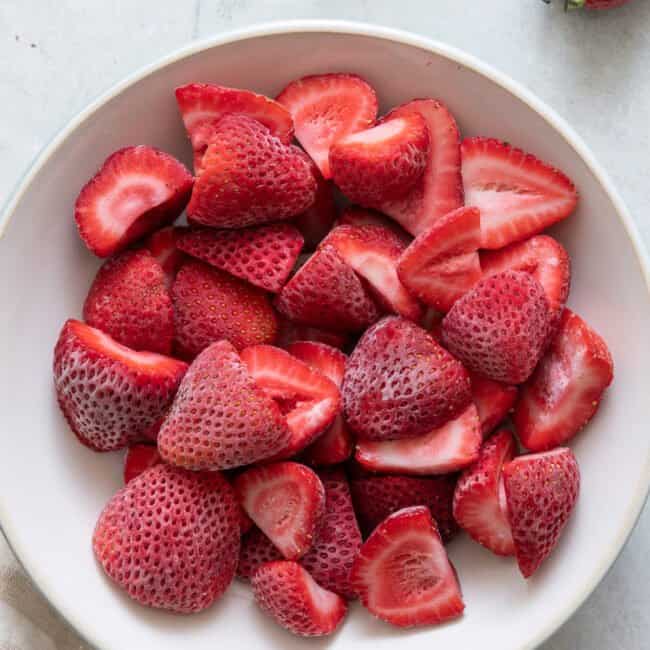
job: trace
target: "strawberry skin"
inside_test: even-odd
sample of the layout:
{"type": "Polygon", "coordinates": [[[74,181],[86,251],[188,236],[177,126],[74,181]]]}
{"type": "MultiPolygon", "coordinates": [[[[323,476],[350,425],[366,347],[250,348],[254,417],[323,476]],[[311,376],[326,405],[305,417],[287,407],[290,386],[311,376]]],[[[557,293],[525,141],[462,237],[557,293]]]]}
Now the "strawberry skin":
{"type": "Polygon", "coordinates": [[[100,257],[107,257],[122,250],[131,243],[161,226],[172,222],[185,208],[193,186],[193,178],[184,166],[170,155],[151,147],[142,145],[120,149],[109,156],[95,176],[83,187],[75,202],[74,217],[81,238],[92,253],[100,257]]]}
{"type": "Polygon", "coordinates": [[[176,244],[179,235],[186,229],[183,227],[176,227],[170,226],[154,232],[144,241],[144,246],[158,262],[163,270],[167,287],[171,288],[177,272],[186,258],[185,254],[177,249],[176,244]]]}
{"type": "Polygon", "coordinates": [[[282,554],[266,535],[258,528],[255,526],[242,537],[241,543],[240,554],[237,571],[237,576],[243,579],[247,580],[251,578],[260,566],[266,563],[284,559],[282,554]]]}
{"type": "Polygon", "coordinates": [[[613,360],[604,340],[579,317],[566,308],[561,318],[558,332],[549,349],[532,376],[522,389],[513,417],[518,435],[523,445],[531,451],[543,451],[565,443],[578,433],[596,413],[605,390],[613,381],[613,360]]]}
{"type": "Polygon", "coordinates": [[[349,206],[344,209],[339,218],[336,225],[363,226],[369,225],[374,226],[379,226],[391,229],[406,246],[413,240],[413,237],[402,228],[398,223],[376,211],[355,206],[349,206]]]}
{"type": "Polygon", "coordinates": [[[470,373],[472,400],[476,406],[484,439],[501,423],[512,409],[517,399],[518,391],[517,387],[493,381],[475,373],[470,373]]]}
{"type": "Polygon", "coordinates": [[[573,452],[567,448],[558,448],[551,451],[519,457],[502,467],[509,520],[511,527],[517,561],[522,575],[527,579],[534,573],[555,548],[572,512],[578,497],[580,482],[579,468],[573,452]]]}
{"type": "Polygon", "coordinates": [[[149,444],[134,444],[129,447],[125,456],[123,474],[125,485],[141,474],[146,470],[162,462],[156,446],[149,444]]]}

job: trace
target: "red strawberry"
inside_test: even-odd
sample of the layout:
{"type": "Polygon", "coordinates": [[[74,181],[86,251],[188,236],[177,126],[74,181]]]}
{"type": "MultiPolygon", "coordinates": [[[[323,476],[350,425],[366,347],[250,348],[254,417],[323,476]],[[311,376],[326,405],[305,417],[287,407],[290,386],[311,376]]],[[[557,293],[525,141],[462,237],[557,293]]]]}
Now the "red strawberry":
{"type": "Polygon", "coordinates": [[[250,531],[255,525],[253,521],[244,510],[240,506],[240,515],[239,519],[240,535],[244,535],[250,531]]]}
{"type": "Polygon", "coordinates": [[[181,227],[172,227],[170,226],[157,231],[151,234],[144,243],[144,245],[158,262],[161,266],[165,274],[167,287],[171,287],[175,278],[177,272],[186,258],[185,254],[177,249],[176,242],[180,233],[185,229],[181,227]]]}
{"type": "Polygon", "coordinates": [[[315,199],[316,183],[308,163],[297,147],[285,144],[271,133],[263,124],[243,115],[227,115],[215,124],[210,142],[202,161],[203,169],[196,181],[187,210],[188,217],[192,225],[203,225],[221,228],[238,228],[285,219],[298,215],[312,205],[315,199]]]}
{"type": "Polygon", "coordinates": [[[335,331],[361,331],[379,318],[378,308],[355,273],[343,260],[334,247],[324,246],[314,253],[282,289],[275,301],[276,308],[286,317],[295,322],[314,327],[321,327],[335,331]]]}
{"type": "Polygon", "coordinates": [[[429,145],[429,135],[426,123],[420,114],[414,113],[382,121],[374,127],[345,136],[332,144],[329,153],[330,168],[334,181],[344,194],[353,202],[366,207],[380,207],[384,202],[401,198],[410,191],[422,175],[427,164],[429,145]]]}
{"type": "Polygon", "coordinates": [[[106,573],[134,599],[144,605],[186,614],[199,612],[210,605],[223,594],[235,575],[239,550],[239,508],[230,486],[220,473],[193,473],[163,463],[149,469],[130,482],[111,499],[99,517],[93,536],[93,549],[96,557],[106,573]]]}
{"type": "Polygon", "coordinates": [[[128,483],[148,469],[162,462],[156,446],[149,444],[133,444],[128,449],[124,461],[124,467],[123,471],[124,483],[128,483]]]}
{"type": "Polygon", "coordinates": [[[205,228],[187,230],[178,236],[177,246],[180,250],[217,268],[227,272],[267,291],[277,292],[281,289],[292,269],[303,245],[303,240],[298,230],[288,224],[273,224],[273,225],[237,230],[217,230],[205,228]]]}
{"type": "Polygon", "coordinates": [[[368,535],[385,519],[392,513],[410,506],[427,506],[437,524],[443,542],[447,542],[458,532],[458,526],[452,515],[452,503],[456,479],[454,475],[430,477],[382,476],[371,476],[356,478],[350,482],[350,488],[358,517],[364,533],[368,535]]]}
{"type": "Polygon", "coordinates": [[[496,249],[536,234],[570,215],[577,203],[577,192],[572,182],[560,171],[546,164],[533,156],[496,139],[473,137],[462,141],[462,175],[466,204],[478,207],[481,212],[481,248],[496,249]]]}
{"type": "Polygon", "coordinates": [[[579,467],[572,451],[567,448],[558,448],[548,452],[521,456],[502,467],[509,519],[511,527],[517,561],[521,572],[525,578],[530,577],[554,549],[577,501],[580,481],[579,467]]]}
{"type": "Polygon", "coordinates": [[[367,281],[378,301],[389,310],[412,320],[418,320],[421,316],[422,310],[419,304],[408,292],[399,280],[397,273],[397,261],[406,247],[401,238],[388,228],[373,225],[359,226],[340,225],[333,229],[320,246],[333,246],[338,252],[341,258],[363,278],[367,281]]]}
{"type": "Polygon", "coordinates": [[[294,122],[296,138],[314,161],[326,179],[331,177],[329,162],[329,149],[332,144],[345,136],[365,129],[372,125],[376,119],[378,107],[376,95],[371,86],[358,76],[343,73],[307,76],[292,82],[277,96],[277,101],[286,107],[291,114],[294,122]]]}
{"type": "Polygon", "coordinates": [[[338,595],[319,586],[305,569],[295,562],[289,561],[275,561],[263,565],[256,571],[251,580],[256,601],[265,612],[275,619],[277,623],[294,634],[307,637],[321,636],[331,634],[340,625],[347,611],[346,601],[338,595]]]}
{"type": "Polygon", "coordinates": [[[338,386],[324,375],[280,348],[268,345],[247,347],[241,354],[241,358],[257,385],[270,396],[278,401],[291,434],[291,440],[274,458],[288,458],[298,453],[327,429],[341,409],[341,400],[338,386]]]}
{"type": "Polygon", "coordinates": [[[244,579],[250,579],[258,568],[266,563],[284,559],[282,554],[277,548],[261,530],[255,526],[242,537],[241,544],[239,561],[237,571],[237,575],[244,579]]]}
{"type": "Polygon", "coordinates": [[[290,433],[278,406],[257,385],[232,345],[225,340],[209,346],[195,359],[182,382],[168,416],[165,420],[158,435],[158,446],[161,456],[168,462],[193,470],[209,470],[233,468],[266,459],[284,449],[289,443],[290,433]]]}
{"type": "Polygon", "coordinates": [[[458,523],[472,538],[498,555],[514,555],[514,546],[507,511],[507,507],[502,475],[502,466],[512,460],[515,453],[515,442],[511,432],[504,428],[485,442],[475,463],[463,471],[456,486],[453,503],[453,516],[458,523]]]}
{"type": "Polygon", "coordinates": [[[325,493],[323,485],[317,475],[309,468],[294,462],[280,462],[246,470],[236,478],[233,485],[240,503],[248,515],[282,553],[286,559],[297,559],[304,555],[312,545],[319,520],[325,510],[325,493]]]}
{"type": "Polygon", "coordinates": [[[467,407],[471,398],[469,377],[462,365],[445,350],[424,330],[413,323],[399,317],[386,317],[365,332],[348,360],[342,390],[345,418],[352,430],[362,439],[379,441],[420,436],[456,417],[467,407]]]}
{"type": "Polygon", "coordinates": [[[392,514],[378,526],[362,546],[352,568],[351,583],[362,603],[373,615],[398,627],[409,627],[439,623],[461,616],[464,606],[455,571],[448,559],[435,523],[428,508],[421,505],[400,510],[392,514]]]}
{"type": "Polygon", "coordinates": [[[277,321],[269,299],[263,291],[231,275],[196,260],[188,260],[178,273],[171,292],[174,308],[175,341],[179,356],[191,359],[213,342],[225,339],[229,341],[239,350],[249,345],[274,342],[277,330],[277,321]]]}
{"type": "Polygon", "coordinates": [[[278,316],[278,333],[276,339],[276,345],[286,349],[288,346],[297,341],[310,341],[319,342],[340,349],[346,345],[347,341],[347,337],[344,333],[327,331],[319,328],[302,325],[293,322],[285,317],[278,316]]]}
{"type": "Polygon", "coordinates": [[[409,102],[393,110],[383,119],[392,119],[417,113],[423,117],[429,130],[430,144],[426,168],[418,181],[409,193],[401,199],[383,203],[381,210],[401,224],[407,231],[416,236],[430,228],[436,220],[463,205],[463,192],[461,174],[460,135],[454,118],[449,111],[442,103],[432,99],[421,99],[409,102]]]}
{"type": "Polygon", "coordinates": [[[402,241],[406,246],[414,239],[398,223],[378,212],[371,210],[354,206],[349,206],[342,212],[340,217],[336,225],[362,226],[370,225],[377,226],[382,226],[391,229],[402,241]]]}
{"type": "Polygon", "coordinates": [[[82,189],[76,200],[74,216],[80,236],[88,248],[99,257],[107,257],[124,249],[127,245],[161,226],[172,222],[184,209],[192,190],[193,178],[184,166],[170,155],[151,147],[142,145],[120,149],[109,156],[95,175],[82,189]]]}
{"type": "Polygon", "coordinates": [[[613,379],[613,362],[605,341],[578,316],[566,308],[559,323],[559,330],[549,349],[529,381],[522,389],[513,417],[518,435],[523,445],[532,451],[542,451],[565,443],[584,427],[597,411],[604,392],[613,379]]]}
{"type": "Polygon", "coordinates": [[[84,320],[91,326],[102,330],[118,342],[135,350],[146,350],[170,355],[174,335],[172,302],[166,283],[165,275],[161,266],[147,250],[132,250],[123,252],[105,262],[99,270],[84,302],[83,311],[84,320]]]}
{"type": "Polygon", "coordinates": [[[474,373],[470,373],[472,399],[477,409],[482,432],[484,438],[492,432],[503,420],[511,410],[515,403],[518,392],[517,387],[496,382],[474,373]]]}
{"type": "Polygon", "coordinates": [[[449,310],[455,301],[472,288],[481,278],[481,267],[477,250],[480,243],[480,214],[478,209],[471,208],[459,208],[435,221],[431,227],[420,234],[401,255],[397,267],[398,275],[402,283],[411,294],[428,305],[445,312],[449,310]]]}
{"type": "Polygon", "coordinates": [[[137,352],[118,343],[101,331],[71,318],[63,326],[54,351],[54,381],[58,403],[71,429],[83,444],[97,451],[109,451],[125,447],[131,442],[142,438],[164,413],[171,401],[187,368],[186,364],[170,357],[148,352],[137,352]]]}
{"type": "Polygon", "coordinates": [[[526,380],[531,374],[543,352],[548,333],[550,316],[548,303],[543,288],[532,275],[518,271],[506,271],[486,278],[456,302],[443,320],[442,329],[443,341],[449,350],[470,370],[494,380],[517,385],[526,380]]]}
{"type": "Polygon", "coordinates": [[[456,418],[425,434],[407,439],[375,441],[371,440],[358,440],[355,455],[356,460],[367,469],[379,472],[424,475],[444,474],[462,469],[476,460],[482,440],[480,424],[476,407],[472,404],[456,418]]]}

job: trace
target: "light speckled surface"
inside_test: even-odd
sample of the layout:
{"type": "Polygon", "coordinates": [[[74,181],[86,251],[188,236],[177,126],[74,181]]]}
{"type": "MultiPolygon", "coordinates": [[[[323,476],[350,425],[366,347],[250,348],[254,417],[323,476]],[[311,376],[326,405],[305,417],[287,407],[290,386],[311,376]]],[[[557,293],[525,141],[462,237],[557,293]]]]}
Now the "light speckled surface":
{"type": "MultiPolygon", "coordinates": [[[[0,149],[0,202],[3,202],[33,157],[57,130],[96,95],[138,67],[190,41],[225,30],[267,20],[295,18],[332,18],[360,20],[405,29],[458,46],[495,66],[531,88],[576,128],[614,180],[649,245],[648,182],[650,163],[650,0],[635,0],[629,7],[605,13],[563,15],[559,6],[547,7],[538,0],[402,0],[398,3],[393,0],[222,0],[187,2],[180,0],[113,0],[1,0],[0,5],[0,149]]],[[[544,650],[639,650],[650,647],[650,567],[646,558],[650,537],[650,513],[646,511],[618,562],[585,606],[544,646],[544,650]]],[[[613,440],[624,445],[625,432],[612,432],[613,440]]],[[[603,513],[602,525],[607,527],[607,512],[603,513]]]]}

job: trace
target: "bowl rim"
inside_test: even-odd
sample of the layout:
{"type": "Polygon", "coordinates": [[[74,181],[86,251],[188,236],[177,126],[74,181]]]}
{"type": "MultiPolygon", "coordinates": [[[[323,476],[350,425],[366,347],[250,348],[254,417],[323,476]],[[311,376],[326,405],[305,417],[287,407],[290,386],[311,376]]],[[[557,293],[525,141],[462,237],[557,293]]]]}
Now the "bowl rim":
{"type": "MultiPolygon", "coordinates": [[[[35,157],[8,197],[0,213],[0,241],[16,208],[29,189],[35,177],[68,137],[107,102],[146,77],[174,63],[207,50],[236,42],[267,36],[307,33],[325,33],[363,36],[396,42],[430,52],[459,64],[490,80],[523,102],[560,134],[583,162],[608,195],[633,247],[650,299],[650,258],[638,230],[623,200],[605,171],[597,161],[589,148],[573,128],[555,111],[525,86],[477,57],[445,43],[406,31],[359,21],[317,19],[298,19],[258,23],[247,27],[227,31],[191,42],[141,67],[104,91],[67,122],[35,157]]],[[[623,524],[607,553],[604,561],[595,568],[590,578],[576,596],[520,649],[536,648],[551,636],[579,609],[612,567],[628,541],[646,502],[650,488],[650,453],[645,461],[645,469],[627,508],[623,524]]],[[[83,640],[93,647],[100,648],[89,625],[78,619],[74,611],[62,605],[56,605],[50,587],[40,574],[38,567],[24,558],[22,551],[12,543],[12,523],[4,497],[0,495],[0,529],[10,548],[36,588],[59,616],[67,622],[83,640]]]]}

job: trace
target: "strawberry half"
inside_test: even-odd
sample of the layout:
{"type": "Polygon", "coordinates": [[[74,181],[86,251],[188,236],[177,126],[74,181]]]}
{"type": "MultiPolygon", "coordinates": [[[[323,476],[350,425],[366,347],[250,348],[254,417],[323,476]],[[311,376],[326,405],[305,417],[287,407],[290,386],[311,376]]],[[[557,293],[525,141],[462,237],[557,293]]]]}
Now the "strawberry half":
{"type": "Polygon", "coordinates": [[[369,225],[374,226],[379,226],[391,229],[400,239],[407,246],[414,238],[402,228],[398,223],[376,211],[355,206],[348,206],[341,214],[336,225],[361,226],[369,225]]]}
{"type": "Polygon", "coordinates": [[[480,137],[473,137],[464,139],[461,146],[462,156],[462,176],[466,205],[477,206],[481,212],[481,248],[496,249],[539,233],[555,223],[569,216],[576,206],[578,197],[575,187],[567,176],[533,156],[496,139],[480,137]]]}
{"type": "Polygon", "coordinates": [[[74,211],[74,217],[81,238],[89,249],[98,257],[107,257],[122,250],[135,240],[175,220],[186,206],[193,186],[193,178],[186,168],[172,156],[152,147],[141,145],[120,149],[109,156],[95,176],[83,187],[76,200],[74,211]]]}
{"type": "Polygon", "coordinates": [[[278,319],[278,333],[276,339],[276,346],[286,349],[293,343],[299,341],[310,341],[322,343],[335,348],[342,349],[347,343],[347,337],[344,333],[327,331],[316,327],[312,327],[295,323],[279,314],[278,319]]]}
{"type": "Polygon", "coordinates": [[[124,483],[126,484],[141,474],[146,470],[162,462],[162,460],[155,445],[147,444],[134,444],[129,447],[125,456],[123,473],[124,483]]]}
{"type": "Polygon", "coordinates": [[[421,505],[400,510],[392,514],[378,526],[362,546],[352,568],[351,583],[362,603],[373,615],[397,627],[409,627],[441,623],[462,615],[464,605],[455,571],[447,556],[436,525],[428,508],[421,505]]]}
{"type": "Polygon", "coordinates": [[[475,463],[463,471],[456,485],[453,503],[453,516],[460,526],[475,540],[496,554],[507,556],[514,554],[514,545],[508,519],[508,512],[502,474],[502,466],[512,460],[516,450],[514,438],[510,431],[503,429],[487,440],[481,448],[479,456],[475,463]]]}
{"type": "Polygon", "coordinates": [[[171,287],[178,271],[181,266],[186,259],[186,255],[177,249],[176,244],[179,234],[184,231],[184,227],[176,227],[170,226],[154,232],[144,241],[144,246],[158,262],[164,271],[167,288],[171,287]]]}
{"type": "Polygon", "coordinates": [[[376,119],[378,106],[375,92],[370,85],[357,75],[341,73],[306,76],[287,85],[277,98],[278,102],[286,107],[293,119],[296,138],[318,166],[325,179],[331,178],[329,159],[329,150],[331,145],[345,136],[365,129],[372,125],[376,119]]]}
{"type": "Polygon", "coordinates": [[[297,559],[304,555],[312,545],[317,525],[325,507],[325,493],[323,485],[317,475],[310,469],[303,465],[292,462],[280,462],[246,470],[236,478],[233,485],[240,503],[247,514],[287,559],[297,559]]]}
{"type": "Polygon", "coordinates": [[[259,606],[281,626],[296,635],[307,637],[321,636],[331,634],[340,625],[346,614],[347,608],[345,600],[340,596],[319,586],[305,569],[295,562],[289,561],[277,561],[265,564],[258,569],[251,579],[254,595],[259,606]]]}
{"type": "Polygon", "coordinates": [[[58,403],[71,429],[83,444],[97,451],[109,451],[119,449],[143,437],[165,412],[172,400],[187,368],[186,364],[170,357],[148,352],[137,352],[118,343],[103,332],[71,318],[62,328],[54,352],[53,374],[58,403]]]}
{"type": "Polygon", "coordinates": [[[270,292],[277,292],[281,289],[293,268],[303,244],[303,239],[298,230],[288,224],[273,224],[273,225],[237,230],[217,230],[205,228],[186,230],[178,236],[177,247],[182,251],[209,264],[270,292]]]}
{"type": "Polygon", "coordinates": [[[170,411],[161,428],[158,437],[158,447],[163,460],[193,470],[209,470],[234,468],[266,459],[286,448],[291,438],[285,419],[277,406],[254,381],[233,346],[225,340],[211,345],[198,355],[190,367],[182,382],[170,411]]]}
{"type": "Polygon", "coordinates": [[[517,561],[522,575],[526,578],[530,577],[555,548],[572,512],[578,497],[580,481],[579,467],[572,451],[567,448],[559,448],[543,453],[520,456],[504,466],[503,473],[508,513],[517,561]]]}
{"type": "Polygon", "coordinates": [[[541,451],[563,444],[577,434],[596,413],[605,390],[613,380],[613,362],[605,341],[578,316],[566,308],[559,322],[559,330],[549,349],[529,381],[522,389],[513,417],[518,435],[523,445],[532,451],[541,451]]]}
{"type": "Polygon", "coordinates": [[[518,393],[517,387],[493,381],[475,373],[470,373],[472,400],[476,406],[481,426],[481,430],[484,438],[490,434],[505,418],[512,409],[516,401],[518,393]]]}
{"type": "Polygon", "coordinates": [[[477,250],[480,244],[480,212],[475,208],[467,208],[463,207],[441,217],[428,229],[419,234],[402,254],[397,265],[398,278],[411,294],[426,304],[444,312],[449,311],[454,302],[472,288],[481,278],[481,267],[477,250]]]}

